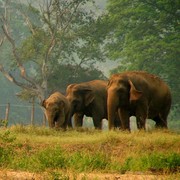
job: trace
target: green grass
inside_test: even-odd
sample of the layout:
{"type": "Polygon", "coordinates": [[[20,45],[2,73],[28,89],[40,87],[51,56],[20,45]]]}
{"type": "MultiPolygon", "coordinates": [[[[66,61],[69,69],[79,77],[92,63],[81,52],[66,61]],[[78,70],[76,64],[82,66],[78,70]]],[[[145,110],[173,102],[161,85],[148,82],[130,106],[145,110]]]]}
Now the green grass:
{"type": "MultiPolygon", "coordinates": [[[[68,171],[77,173],[84,172],[88,172],[125,173],[130,171],[133,172],[148,172],[166,174],[178,174],[180,171],[180,136],[178,133],[162,130],[146,132],[142,131],[135,131],[131,133],[127,132],[113,131],[112,132],[106,131],[97,131],[89,129],[78,131],[57,131],[42,127],[18,126],[7,128],[2,128],[0,131],[0,169],[10,169],[34,172],[49,172],[53,178],[63,176],[62,172],[66,172],[68,171]]],[[[64,179],[68,179],[68,177],[63,177],[64,179]]]]}

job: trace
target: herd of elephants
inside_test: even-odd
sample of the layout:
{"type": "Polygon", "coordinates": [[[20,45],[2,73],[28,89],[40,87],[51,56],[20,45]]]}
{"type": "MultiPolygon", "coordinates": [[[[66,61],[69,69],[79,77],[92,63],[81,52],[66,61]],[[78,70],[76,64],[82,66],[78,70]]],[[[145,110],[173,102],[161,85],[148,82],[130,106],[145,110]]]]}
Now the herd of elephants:
{"type": "Polygon", "coordinates": [[[130,131],[130,117],[135,115],[138,129],[145,129],[146,119],[151,119],[155,122],[155,126],[159,128],[167,128],[167,117],[169,113],[171,105],[171,93],[167,84],[157,76],[143,71],[130,71],[116,74],[113,74],[108,81],[100,80],[96,80],[68,85],[66,91],[66,95],[64,95],[59,92],[55,92],[42,102],[42,105],[45,109],[46,116],[48,120],[50,128],[60,128],[65,129],[68,127],[72,128],[72,117],[73,115],[74,127],[81,127],[83,124],[83,116],[92,117],[95,129],[102,129],[102,119],[108,119],[108,127],[110,131],[116,128],[130,131]]]}

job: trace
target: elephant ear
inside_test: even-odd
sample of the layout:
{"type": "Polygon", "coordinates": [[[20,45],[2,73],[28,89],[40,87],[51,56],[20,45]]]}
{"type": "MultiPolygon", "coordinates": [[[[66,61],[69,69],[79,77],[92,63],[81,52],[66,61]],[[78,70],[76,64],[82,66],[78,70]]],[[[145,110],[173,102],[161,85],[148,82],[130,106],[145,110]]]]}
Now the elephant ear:
{"type": "Polygon", "coordinates": [[[94,96],[92,90],[88,89],[86,90],[84,91],[86,91],[85,94],[85,106],[88,106],[91,102],[92,104],[93,99],[94,101],[94,96]]]}
{"type": "Polygon", "coordinates": [[[137,89],[135,87],[131,80],[129,80],[130,88],[130,101],[135,101],[139,99],[142,95],[142,91],[135,90],[137,89]]]}
{"type": "Polygon", "coordinates": [[[41,103],[41,107],[42,105],[45,109],[46,107],[46,100],[44,99],[41,103]]]}
{"type": "Polygon", "coordinates": [[[65,107],[65,103],[61,100],[60,99],[57,103],[57,106],[61,108],[64,108],[65,107]]]}

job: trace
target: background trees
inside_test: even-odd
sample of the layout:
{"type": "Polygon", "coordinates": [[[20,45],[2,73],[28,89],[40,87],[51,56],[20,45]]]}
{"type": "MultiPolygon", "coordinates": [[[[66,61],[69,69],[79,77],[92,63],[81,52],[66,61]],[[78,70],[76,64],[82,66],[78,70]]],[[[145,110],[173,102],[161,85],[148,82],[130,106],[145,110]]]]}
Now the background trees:
{"type": "Polygon", "coordinates": [[[95,79],[104,79],[106,78],[103,72],[108,72],[109,67],[116,67],[109,73],[114,73],[126,70],[145,70],[151,73],[161,76],[171,87],[173,98],[173,107],[171,112],[172,118],[180,118],[180,98],[179,94],[180,88],[180,74],[179,70],[180,66],[180,29],[179,25],[180,13],[180,2],[177,0],[138,0],[134,1],[126,0],[95,0],[95,4],[90,0],[56,0],[24,1],[0,0],[0,39],[0,56],[1,86],[0,93],[9,95],[2,95],[0,104],[10,101],[17,102],[17,99],[12,97],[18,92],[19,97],[23,98],[28,101],[35,97],[40,101],[50,93],[56,90],[65,91],[67,84],[95,79]],[[104,65],[106,58],[109,63],[104,65]],[[6,79],[14,83],[10,84],[6,79]],[[101,9],[97,8],[97,4],[101,9]]]}
{"type": "Polygon", "coordinates": [[[107,12],[101,24],[101,29],[103,29],[103,34],[106,39],[106,51],[109,58],[113,60],[119,60],[119,66],[112,70],[113,73],[128,70],[145,70],[151,73],[161,76],[171,87],[173,98],[173,105],[174,113],[180,114],[180,96],[177,94],[180,90],[180,70],[179,72],[180,64],[180,16],[180,1],[176,0],[173,1],[169,0],[164,1],[160,0],[140,0],[134,1],[126,0],[128,1],[120,0],[108,0],[107,8],[107,12]],[[103,28],[104,25],[108,28],[103,28]]]}
{"type": "MultiPolygon", "coordinates": [[[[24,96],[29,97],[36,96],[41,102],[53,89],[51,88],[59,86],[59,90],[65,89],[62,85],[66,85],[70,82],[68,81],[64,84],[60,84],[65,82],[63,79],[72,79],[69,77],[76,77],[73,79],[77,82],[83,79],[78,79],[77,72],[81,72],[81,73],[87,69],[91,68],[91,72],[96,71],[94,64],[96,60],[103,61],[103,56],[96,40],[90,32],[91,26],[96,21],[96,15],[91,7],[89,10],[86,5],[94,6],[91,0],[74,0],[70,1],[62,0],[49,0],[51,1],[44,0],[39,3],[35,2],[31,4],[25,4],[14,1],[3,0],[1,3],[1,23],[2,27],[1,32],[5,35],[1,37],[2,51],[0,52],[6,51],[5,48],[8,47],[11,55],[8,57],[2,54],[1,59],[0,70],[6,78],[17,85],[22,88],[23,91],[19,94],[20,98],[24,96]],[[65,73],[61,67],[62,65],[74,70],[76,66],[76,71],[71,71],[71,73],[65,73]],[[56,84],[58,79],[59,85],[56,84]]],[[[101,74],[99,70],[94,78],[98,78],[101,74]]],[[[89,73],[89,79],[91,79],[91,73],[89,73]]]]}

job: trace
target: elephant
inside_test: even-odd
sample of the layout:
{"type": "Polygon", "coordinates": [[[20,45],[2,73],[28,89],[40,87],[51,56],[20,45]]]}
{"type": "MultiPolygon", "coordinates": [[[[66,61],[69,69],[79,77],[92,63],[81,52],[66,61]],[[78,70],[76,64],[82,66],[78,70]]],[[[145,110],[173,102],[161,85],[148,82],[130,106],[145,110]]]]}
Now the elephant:
{"type": "Polygon", "coordinates": [[[55,128],[57,129],[61,128],[65,130],[67,127],[68,124],[71,128],[72,127],[71,123],[68,122],[70,113],[70,104],[69,102],[64,95],[59,92],[54,92],[54,93],[50,95],[47,99],[43,100],[42,105],[45,109],[45,113],[49,123],[49,127],[51,128],[55,128]]]}
{"type": "MultiPolygon", "coordinates": [[[[74,114],[74,121],[75,127],[81,127],[83,123],[83,116],[85,115],[89,117],[92,117],[95,129],[102,129],[102,119],[107,119],[107,89],[106,91],[107,83],[109,81],[99,80],[91,80],[93,81],[78,83],[80,84],[71,84],[67,87],[66,92],[66,98],[69,100],[71,108],[70,119],[74,114]]],[[[120,119],[115,119],[116,127],[120,127],[120,119]]]]}
{"type": "Polygon", "coordinates": [[[138,129],[145,129],[145,124],[147,118],[154,120],[157,128],[167,128],[167,117],[169,113],[171,105],[171,93],[169,88],[167,84],[158,77],[152,74],[150,74],[144,71],[128,71],[130,72],[125,72],[114,74],[110,77],[109,82],[107,88],[107,92],[108,96],[107,98],[108,120],[108,124],[109,130],[113,129],[115,125],[114,124],[115,114],[118,110],[120,117],[122,128],[130,131],[130,119],[129,121],[130,116],[135,116],[137,121],[137,125],[138,129]]]}

